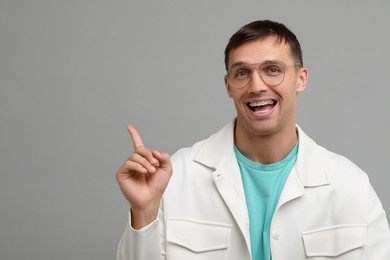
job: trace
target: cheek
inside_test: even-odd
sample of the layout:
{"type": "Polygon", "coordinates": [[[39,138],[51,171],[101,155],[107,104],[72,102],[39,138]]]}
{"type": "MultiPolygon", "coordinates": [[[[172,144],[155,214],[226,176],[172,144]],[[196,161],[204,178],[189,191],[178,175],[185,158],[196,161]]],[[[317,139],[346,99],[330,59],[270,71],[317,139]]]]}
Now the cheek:
{"type": "MultiPolygon", "coordinates": [[[[287,90],[289,91],[285,91],[279,90],[274,92],[278,97],[279,101],[278,102],[282,109],[286,109],[287,111],[291,110],[292,106],[294,106],[296,99],[297,94],[295,90],[291,89],[287,90]]],[[[282,87],[286,87],[288,86],[284,86],[282,87]]],[[[283,90],[285,90],[284,88],[283,90]]]]}
{"type": "Polygon", "coordinates": [[[228,90],[227,91],[230,98],[232,98],[235,103],[238,103],[243,96],[244,96],[245,92],[244,91],[246,90],[242,89],[233,89],[228,87],[228,90]]]}
{"type": "Polygon", "coordinates": [[[290,92],[286,95],[284,97],[284,101],[285,105],[287,108],[289,112],[295,112],[295,106],[296,102],[297,94],[295,91],[291,91],[293,92],[290,92]]]}

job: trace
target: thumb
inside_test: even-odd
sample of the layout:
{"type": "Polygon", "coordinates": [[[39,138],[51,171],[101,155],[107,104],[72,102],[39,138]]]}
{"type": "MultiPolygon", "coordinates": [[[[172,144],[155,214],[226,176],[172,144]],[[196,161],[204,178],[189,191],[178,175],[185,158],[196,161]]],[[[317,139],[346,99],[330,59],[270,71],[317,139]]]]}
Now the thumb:
{"type": "Polygon", "coordinates": [[[152,152],[155,157],[159,162],[159,168],[163,169],[164,170],[170,174],[172,173],[172,167],[170,157],[168,153],[161,152],[155,151],[152,152]]]}

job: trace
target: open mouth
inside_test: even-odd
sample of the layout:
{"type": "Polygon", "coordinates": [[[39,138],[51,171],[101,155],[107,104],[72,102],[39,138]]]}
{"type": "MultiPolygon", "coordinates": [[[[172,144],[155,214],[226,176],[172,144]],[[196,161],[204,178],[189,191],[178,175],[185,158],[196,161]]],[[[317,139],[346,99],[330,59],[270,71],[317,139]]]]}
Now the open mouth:
{"type": "Polygon", "coordinates": [[[277,103],[277,101],[275,100],[264,100],[266,101],[252,102],[248,102],[247,105],[249,108],[250,109],[257,114],[264,114],[270,111],[274,108],[277,103]]]}

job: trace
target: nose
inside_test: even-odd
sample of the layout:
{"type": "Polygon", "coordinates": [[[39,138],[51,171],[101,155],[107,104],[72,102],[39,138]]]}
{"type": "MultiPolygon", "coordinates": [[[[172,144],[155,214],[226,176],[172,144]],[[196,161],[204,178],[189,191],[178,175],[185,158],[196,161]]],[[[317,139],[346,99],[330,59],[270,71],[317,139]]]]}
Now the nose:
{"type": "Polygon", "coordinates": [[[251,73],[251,78],[248,84],[248,88],[250,92],[257,93],[267,91],[269,87],[263,80],[260,76],[260,72],[258,70],[254,70],[252,74],[251,73]]]}

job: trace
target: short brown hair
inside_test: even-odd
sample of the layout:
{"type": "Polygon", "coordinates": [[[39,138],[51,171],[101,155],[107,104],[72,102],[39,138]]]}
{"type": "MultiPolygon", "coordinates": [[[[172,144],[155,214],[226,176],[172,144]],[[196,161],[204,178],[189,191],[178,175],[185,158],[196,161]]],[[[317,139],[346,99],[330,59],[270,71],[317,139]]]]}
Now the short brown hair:
{"type": "Polygon", "coordinates": [[[280,42],[284,41],[286,43],[290,46],[291,53],[296,62],[303,65],[302,53],[299,41],[297,39],[294,33],[291,31],[283,24],[268,20],[258,20],[245,25],[234,34],[231,37],[226,47],[225,52],[225,67],[228,72],[228,65],[230,52],[235,49],[246,43],[257,40],[262,40],[270,36],[276,36],[277,40],[280,42]]]}

